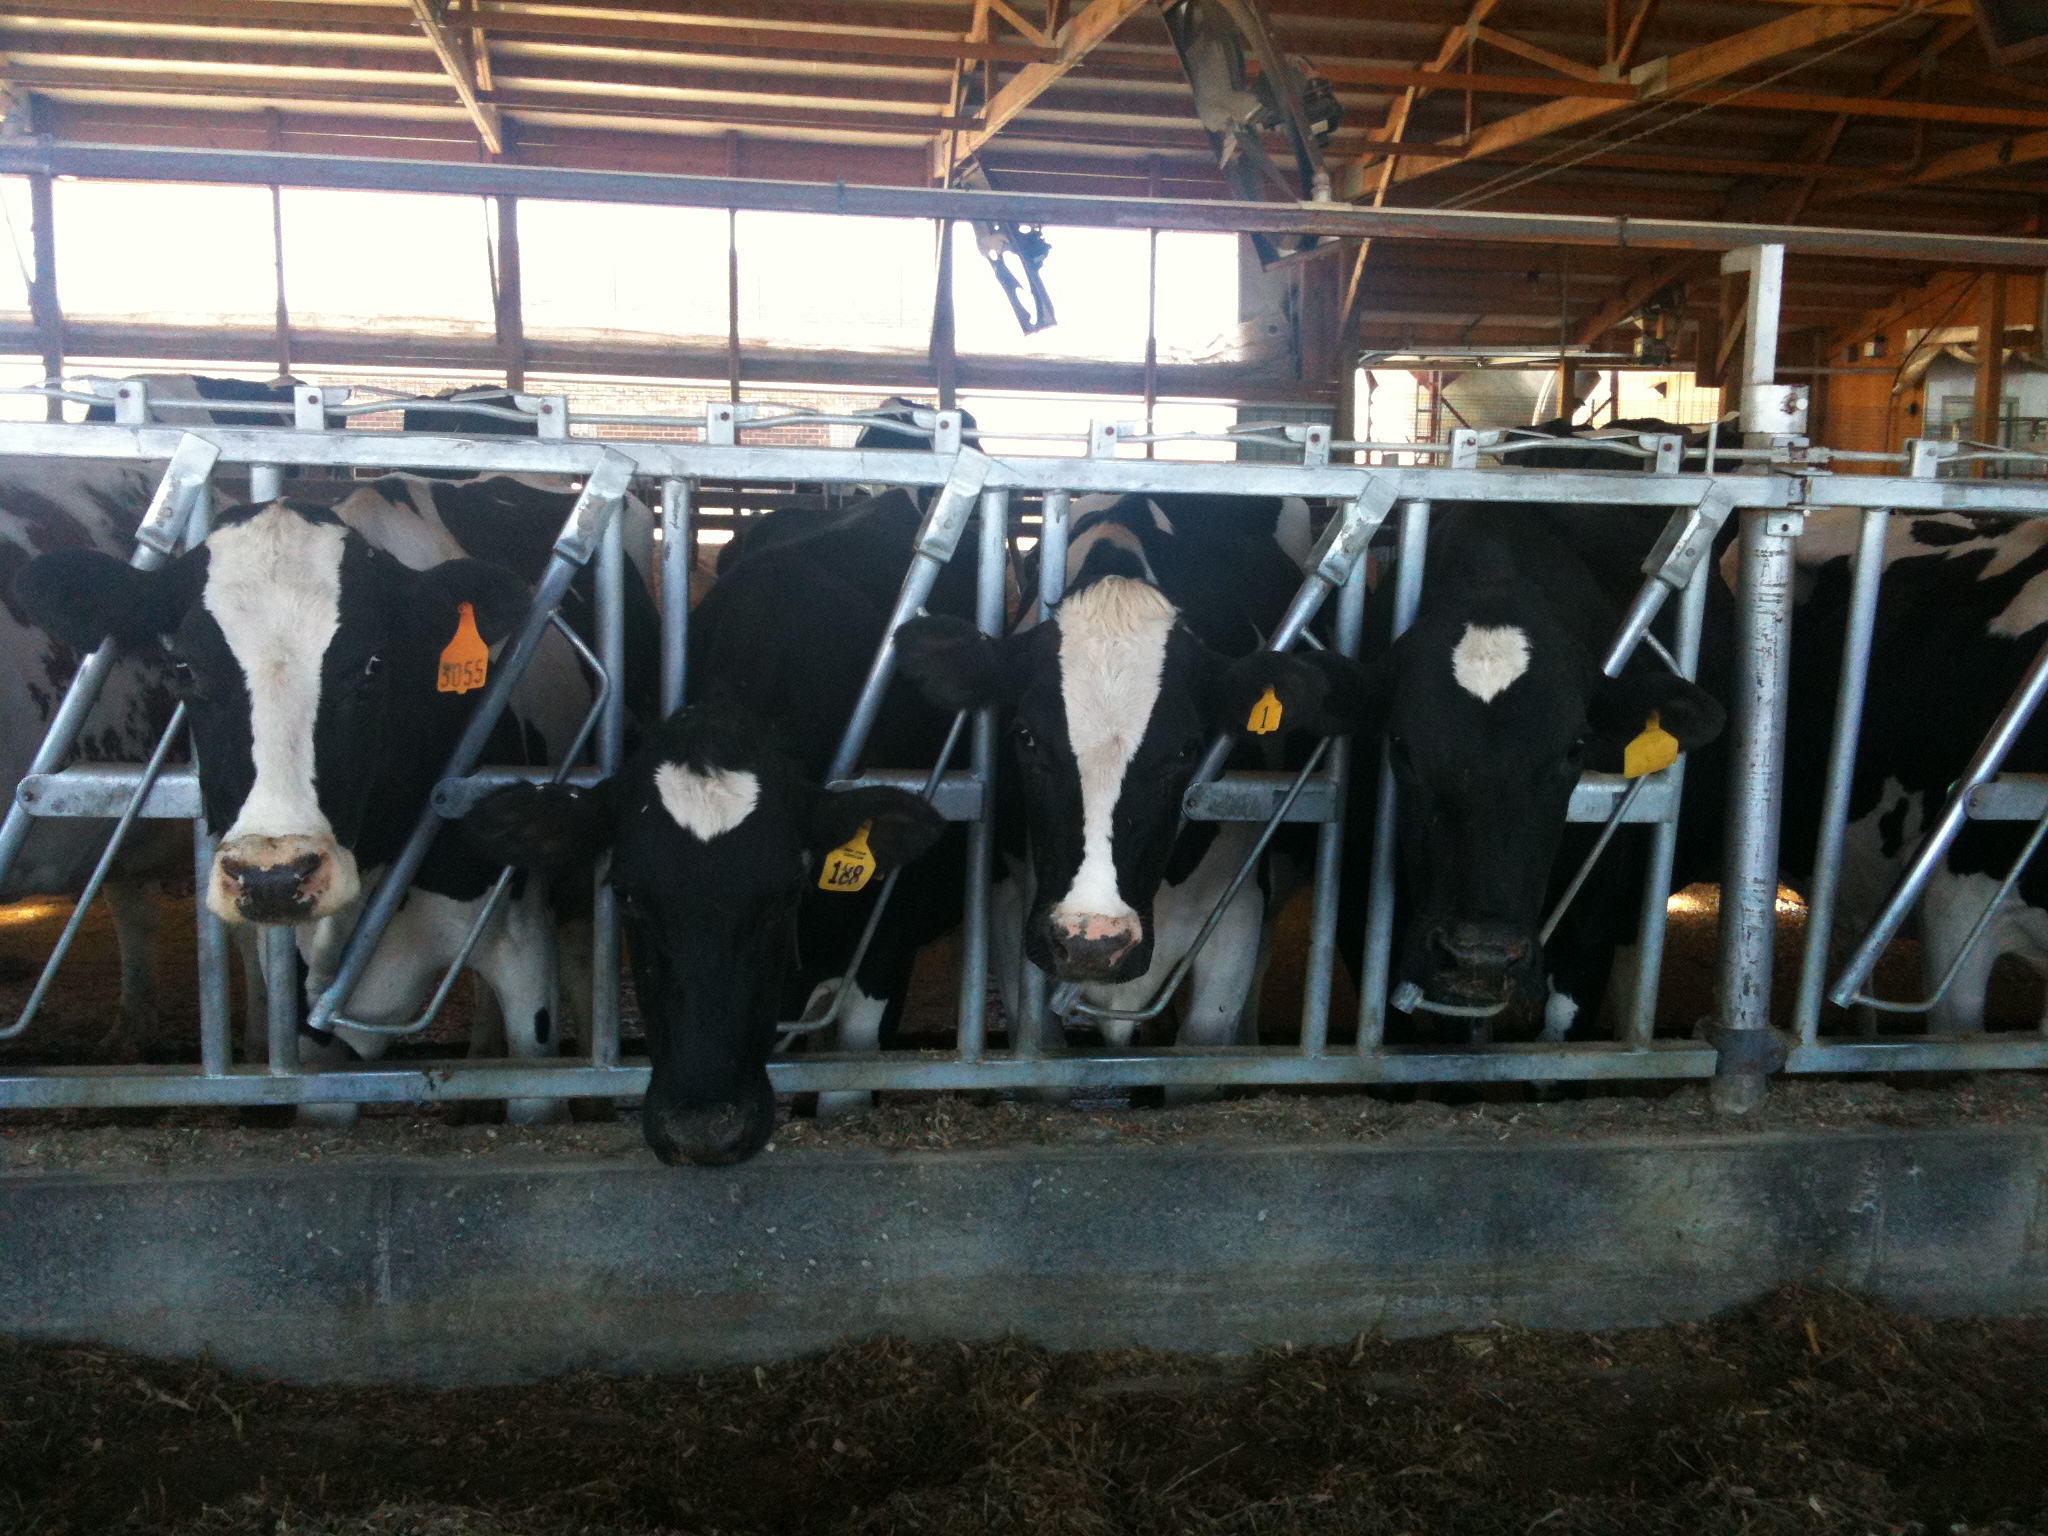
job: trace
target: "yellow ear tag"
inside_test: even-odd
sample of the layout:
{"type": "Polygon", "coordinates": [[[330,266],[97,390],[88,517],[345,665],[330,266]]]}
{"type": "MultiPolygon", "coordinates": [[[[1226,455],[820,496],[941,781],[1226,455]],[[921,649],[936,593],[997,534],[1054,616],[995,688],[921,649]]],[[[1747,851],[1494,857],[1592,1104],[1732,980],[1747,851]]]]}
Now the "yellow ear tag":
{"type": "Polygon", "coordinates": [[[1623,775],[1628,778],[1636,778],[1670,767],[1677,759],[1680,749],[1677,739],[1661,727],[1659,714],[1652,712],[1644,730],[1626,746],[1624,756],[1623,775]]]}
{"type": "Polygon", "coordinates": [[[827,855],[817,885],[824,891],[851,893],[862,890],[875,873],[877,859],[867,843],[873,822],[863,820],[854,836],[847,842],[827,855]]]}
{"type": "Polygon", "coordinates": [[[485,686],[490,651],[476,627],[473,605],[467,601],[459,604],[459,622],[454,636],[440,655],[437,684],[438,692],[461,694],[485,686]]]}
{"type": "Polygon", "coordinates": [[[1247,727],[1248,731],[1254,734],[1270,734],[1280,728],[1284,708],[1277,697],[1274,687],[1269,685],[1251,711],[1247,727]]]}

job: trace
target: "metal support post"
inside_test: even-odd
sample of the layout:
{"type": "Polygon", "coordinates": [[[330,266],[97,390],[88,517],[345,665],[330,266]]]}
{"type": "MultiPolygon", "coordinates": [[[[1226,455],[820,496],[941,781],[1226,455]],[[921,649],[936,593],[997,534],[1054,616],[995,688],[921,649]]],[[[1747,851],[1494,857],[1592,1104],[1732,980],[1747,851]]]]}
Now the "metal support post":
{"type": "MultiPolygon", "coordinates": [[[[1360,1012],[1357,1046],[1360,1053],[1378,1052],[1384,1039],[1394,931],[1398,824],[1393,770],[1387,746],[1382,742],[1364,951],[1360,967],[1360,1012]]],[[[1430,502],[1417,501],[1406,504],[1402,516],[1391,639],[1397,639],[1412,625],[1420,606],[1430,519],[1430,502]]]]}
{"type": "Polygon", "coordinates": [[[258,463],[249,465],[249,500],[252,505],[265,505],[283,497],[283,474],[279,465],[258,463]]]}
{"type": "MultiPolygon", "coordinates": [[[[441,776],[460,777],[476,766],[490,735],[577,571],[593,556],[604,528],[612,521],[632,479],[633,460],[605,448],[565,522],[522,625],[491,674],[489,682],[441,776]]],[[[442,818],[430,801],[422,810],[405,846],[386,871],[349,940],[330,986],[315,1003],[307,1023],[315,1030],[327,1031],[365,970],[386,927],[395,914],[441,826],[442,818]]]]}
{"type": "Polygon", "coordinates": [[[296,930],[288,926],[263,927],[258,940],[261,969],[266,987],[268,1070],[271,1075],[288,1075],[298,1072],[299,981],[296,930]]]}
{"type": "MultiPolygon", "coordinates": [[[[625,564],[623,519],[615,515],[605,523],[597,555],[596,582],[599,657],[608,681],[596,731],[597,766],[607,778],[619,770],[624,757],[625,649],[624,602],[625,564]]],[[[604,859],[594,876],[590,1058],[593,1067],[617,1066],[620,1050],[621,955],[616,895],[609,881],[609,860],[604,859]]]]}
{"type": "MultiPolygon", "coordinates": [[[[146,571],[160,567],[173,553],[218,457],[218,449],[205,439],[188,434],[181,438],[138,529],[130,566],[146,571]]],[[[31,775],[53,773],[68,755],[116,660],[117,647],[111,639],[101,644],[78,668],[26,772],[31,775]]],[[[0,829],[0,884],[4,880],[29,831],[32,819],[29,809],[18,801],[10,805],[0,829]]]]}
{"type": "MultiPolygon", "coordinates": [[[[996,720],[993,706],[974,711],[971,729],[971,771],[984,787],[980,816],[967,826],[966,878],[961,949],[959,1058],[967,1063],[981,1060],[984,1053],[990,910],[990,889],[994,844],[994,781],[996,765],[996,720]]],[[[984,491],[980,500],[976,619],[982,634],[998,636],[1003,632],[1009,492],[984,491]]]]}
{"type": "Polygon", "coordinates": [[[686,694],[688,625],[695,547],[693,524],[693,485],[689,480],[671,478],[663,480],[661,496],[663,538],[662,575],[662,634],[661,711],[664,718],[682,707],[686,694]]]}
{"type": "Polygon", "coordinates": [[[1794,1019],[1795,1032],[1801,1045],[1814,1043],[1818,1035],[1853,781],[1869,672],[1890,515],[1885,508],[1864,511],[1854,563],[1831,744],[1808,902],[1807,928],[1794,1019]]]}
{"type": "MultiPolygon", "coordinates": [[[[1050,489],[1043,494],[1041,527],[1038,548],[1038,613],[1041,622],[1052,622],[1064,597],[1071,510],[1071,492],[1050,489]]],[[[1025,955],[1020,941],[1018,992],[1020,1017],[1012,1020],[1014,1052],[1033,1057],[1042,1051],[1048,1022],[1049,977],[1025,955]]]]}
{"type": "Polygon", "coordinates": [[[201,893],[195,904],[201,1060],[202,1071],[210,1076],[226,1075],[232,1063],[230,993],[225,925],[208,907],[203,896],[209,882],[218,841],[208,832],[203,817],[193,823],[193,867],[196,893],[201,893]]]}
{"type": "Polygon", "coordinates": [[[1806,431],[1808,394],[1806,386],[1776,384],[1776,358],[1782,306],[1785,247],[1778,243],[1739,248],[1725,254],[1720,267],[1724,276],[1747,272],[1749,279],[1741,358],[1739,409],[1745,447],[1770,447],[1774,440],[1802,434],[1806,431]]]}
{"type": "Polygon", "coordinates": [[[895,631],[920,613],[941,569],[952,557],[994,462],[976,451],[963,449],[956,459],[954,469],[920,525],[911,564],[851,718],[827,774],[828,783],[850,778],[865,746],[896,668],[895,631]]]}
{"type": "MultiPolygon", "coordinates": [[[[1318,828],[1311,919],[1301,1023],[1301,1048],[1304,1055],[1320,1056],[1326,1049],[1336,950],[1345,813],[1352,742],[1340,737],[1330,744],[1326,777],[1332,786],[1335,814],[1318,828]]],[[[1334,650],[1345,657],[1356,657],[1361,646],[1367,583],[1367,562],[1360,557],[1339,592],[1334,633],[1334,650]]]]}
{"type": "Polygon", "coordinates": [[[1741,1114],[1761,1102],[1767,1076],[1783,1064],[1784,1044],[1770,1028],[1785,730],[1789,677],[1794,543],[1804,522],[1799,512],[1746,509],[1741,515],[1741,561],[1737,597],[1736,669],[1733,687],[1729,784],[1720,910],[1717,1017],[1705,1032],[1719,1052],[1713,1102],[1724,1112],[1741,1114]]]}
{"type": "MultiPolygon", "coordinates": [[[[1626,1027],[1627,1044],[1636,1049],[1647,1049],[1653,1038],[1657,1014],[1668,917],[1667,910],[1676,852],[1686,762],[1683,756],[1661,775],[1668,781],[1672,809],[1653,829],[1639,929],[1636,988],[1626,1027]]],[[[1714,577],[1711,562],[1701,561],[1694,568],[1681,596],[1675,652],[1680,674],[1689,679],[1696,679],[1708,589],[1714,577]]]]}

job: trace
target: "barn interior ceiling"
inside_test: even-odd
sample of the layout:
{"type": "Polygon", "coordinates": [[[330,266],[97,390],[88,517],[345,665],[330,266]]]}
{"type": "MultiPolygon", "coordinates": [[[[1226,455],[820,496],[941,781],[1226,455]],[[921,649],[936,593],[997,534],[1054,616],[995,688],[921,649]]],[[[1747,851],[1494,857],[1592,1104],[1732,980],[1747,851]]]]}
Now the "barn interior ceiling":
{"type": "MultiPolygon", "coordinates": [[[[1225,187],[1158,8],[1147,0],[708,0],[595,5],[482,0],[10,0],[0,18],[0,73],[34,131],[67,141],[514,163],[930,186],[974,158],[996,190],[1218,198],[1225,187]]],[[[1966,0],[1888,6],[1741,0],[1279,0],[1269,10],[1276,42],[1333,87],[1344,117],[1325,152],[1337,197],[1366,204],[1726,220],[1996,235],[2038,235],[2048,180],[2048,61],[1992,65],[1966,0]]],[[[1314,258],[1359,271],[1349,336],[1367,352],[1616,345],[1615,326],[1649,307],[1681,352],[1713,334],[1720,287],[1712,254],[1381,240],[1314,258]]],[[[1934,277],[1914,265],[1806,255],[1791,263],[1786,326],[1838,339],[1934,277]]]]}

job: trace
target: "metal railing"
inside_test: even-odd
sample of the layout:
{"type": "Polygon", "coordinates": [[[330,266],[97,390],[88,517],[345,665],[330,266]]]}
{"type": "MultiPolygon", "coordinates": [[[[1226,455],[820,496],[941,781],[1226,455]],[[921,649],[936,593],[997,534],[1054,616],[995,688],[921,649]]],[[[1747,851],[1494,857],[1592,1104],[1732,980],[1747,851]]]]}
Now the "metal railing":
{"type": "MultiPolygon", "coordinates": [[[[495,785],[549,771],[476,767],[483,740],[575,570],[596,559],[599,666],[615,680],[623,661],[623,554],[615,509],[634,479],[660,483],[663,705],[683,698],[694,488],[707,479],[899,486],[934,490],[895,617],[914,615],[973,522],[982,540],[977,614],[985,632],[1001,627],[1012,495],[1042,497],[1041,604],[1056,609],[1071,496],[1134,492],[1308,497],[1337,507],[1275,645],[1292,643],[1334,594],[1334,647],[1355,653],[1363,638],[1366,546],[1383,520],[1398,527],[1393,623],[1397,635],[1418,610],[1431,509],[1435,502],[1555,503],[1664,509],[1669,521],[1606,662],[1616,672],[1672,593],[1680,597],[1668,662],[1688,677],[1697,671],[1715,531],[1732,517],[1742,524],[1742,632],[1731,746],[1731,823],[1717,1031],[1710,1039],[1658,1039],[1653,1030],[1685,762],[1635,783],[1588,774],[1571,797],[1574,822],[1649,825],[1651,845],[1639,923],[1641,970],[1618,1039],[1443,1049],[1388,1045],[1385,1031],[1394,940],[1394,786],[1383,765],[1368,897],[1356,1046],[1329,1043],[1349,761],[1378,743],[1332,743],[1297,774],[1223,774],[1214,753],[1184,802],[1189,819],[1317,826],[1307,984],[1298,1044],[1282,1047],[1069,1050],[1047,1027],[1045,977],[1026,974],[1022,1018],[1003,1047],[986,1037],[994,719],[969,719],[967,767],[871,777],[927,790],[944,816],[971,824],[957,1045],[952,1051],[793,1052],[770,1063],[777,1090],[998,1089],[1712,1077],[1757,1082],[1774,1063],[1768,1015],[1793,547],[1803,509],[1826,505],[1866,511],[1796,1032],[1786,1067],[1797,1072],[2048,1065],[2048,1039],[1819,1038],[1828,913],[1832,912],[1887,517],[1894,511],[2048,515],[2048,487],[1940,478],[1944,444],[1910,445],[1903,475],[1830,475],[1830,456],[1791,437],[1718,449],[1713,473],[1686,471],[1678,438],[1598,435],[1649,472],[1513,468],[1515,453],[1556,439],[1459,431],[1444,443],[1387,445],[1434,462],[1390,467],[1343,461],[1366,446],[1328,442],[1327,428],[1287,426],[1302,462],[1180,462],[1119,457],[1130,435],[1098,423],[1075,458],[985,454],[963,438],[957,413],[933,413],[930,448],[842,449],[745,443],[729,404],[710,406],[700,442],[574,438],[568,411],[538,437],[461,437],[330,428],[321,390],[301,389],[288,427],[150,426],[145,389],[118,400],[115,425],[0,424],[0,453],[171,463],[144,523],[137,563],[155,563],[203,532],[203,489],[217,466],[247,466],[261,495],[285,467],[541,472],[569,476],[581,488],[525,628],[509,648],[408,849],[413,851],[495,785]]],[[[218,923],[200,906],[201,1058],[196,1066],[0,1068],[0,1107],[361,1102],[639,1095],[648,1068],[619,1054],[619,937],[609,891],[599,887],[592,1036],[582,1056],[541,1062],[413,1061],[309,1073],[297,1068],[288,934],[270,944],[272,1061],[235,1065],[229,1045],[224,945],[218,923]]],[[[193,819],[201,869],[210,854],[190,768],[62,765],[110,652],[87,661],[0,835],[2,867],[35,815],[193,819]]],[[[402,859],[368,903],[333,985],[312,1003],[309,1024],[336,1021],[410,875],[402,859]]],[[[2043,660],[1955,798],[1964,815],[2013,814],[2017,790],[1991,805],[2000,741],[2018,730],[2048,676],[2043,660]]],[[[851,780],[894,662],[885,638],[834,760],[833,779],[851,780]]],[[[1910,879],[1834,991],[1850,1000],[1914,895],[1910,879]]],[[[613,686],[596,724],[598,772],[618,765],[624,725],[613,686]]],[[[1922,854],[1929,869],[1955,827],[1944,821],[1922,854]]],[[[2048,795],[2033,795],[2024,819],[2041,819],[2048,795]]]]}

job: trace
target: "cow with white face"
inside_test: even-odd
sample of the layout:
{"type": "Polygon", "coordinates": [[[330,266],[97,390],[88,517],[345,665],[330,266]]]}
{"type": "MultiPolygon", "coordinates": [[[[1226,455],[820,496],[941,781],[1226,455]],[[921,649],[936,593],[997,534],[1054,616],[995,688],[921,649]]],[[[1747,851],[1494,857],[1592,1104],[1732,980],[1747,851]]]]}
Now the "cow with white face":
{"type": "MultiPolygon", "coordinates": [[[[903,670],[941,710],[994,704],[1005,709],[1029,842],[1006,850],[1016,875],[1013,901],[1025,955],[1060,981],[1081,983],[1088,1003],[1123,1010],[1142,1006],[1186,950],[1256,838],[1256,827],[1182,823],[1181,800],[1208,743],[1220,731],[1241,731],[1267,688],[1274,690],[1286,728],[1318,735],[1351,731],[1359,678],[1355,665],[1328,654],[1286,655],[1253,650],[1295,590],[1299,574],[1272,538],[1279,504],[1206,497],[1136,497],[1078,520],[1069,548],[1068,594],[1053,621],[995,640],[956,619],[922,617],[898,632],[903,670]]],[[[1237,1037],[1258,959],[1263,903],[1257,881],[1246,884],[1195,966],[1193,1001],[1178,1033],[1182,1043],[1225,1044],[1237,1037]]],[[[1134,1028],[1121,1020],[1104,1026],[1111,1040],[1128,1041],[1134,1028]]],[[[1264,765],[1257,751],[1241,748],[1236,766],[1264,765]]],[[[1008,985],[1015,967],[1002,965],[998,978],[1008,985]]]]}
{"type": "MultiPolygon", "coordinates": [[[[207,824],[221,839],[204,895],[210,909],[229,923],[297,927],[315,991],[323,987],[368,885],[403,844],[480,695],[440,691],[441,656],[460,638],[488,647],[505,638],[529,605],[528,589],[508,570],[480,559],[451,559],[417,571],[365,540],[335,511],[289,500],[227,510],[203,545],[148,573],[93,550],[58,551],[28,564],[16,582],[23,603],[52,633],[83,649],[109,637],[139,648],[164,646],[190,716],[207,824]]],[[[450,832],[437,840],[371,971],[351,1002],[353,1016],[377,1025],[404,1021],[446,962],[496,872],[450,832]]],[[[495,992],[515,1054],[553,1054],[556,979],[552,927],[544,892],[531,882],[493,925],[471,961],[495,992]]],[[[507,722],[485,754],[492,761],[520,760],[519,730],[507,722]]],[[[362,1055],[376,1055],[388,1037],[338,1031],[362,1055]]],[[[557,1112],[543,1101],[521,1102],[514,1115],[541,1118],[557,1112]]]]}

